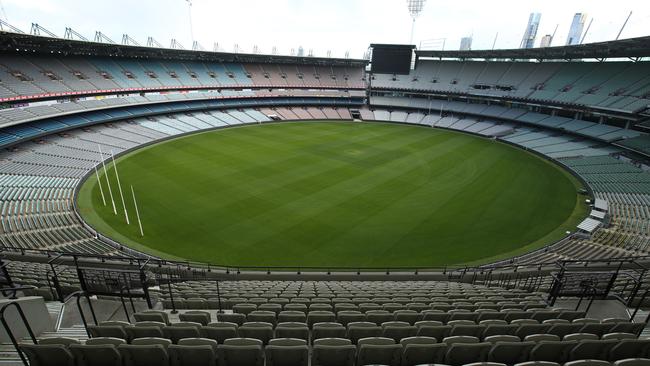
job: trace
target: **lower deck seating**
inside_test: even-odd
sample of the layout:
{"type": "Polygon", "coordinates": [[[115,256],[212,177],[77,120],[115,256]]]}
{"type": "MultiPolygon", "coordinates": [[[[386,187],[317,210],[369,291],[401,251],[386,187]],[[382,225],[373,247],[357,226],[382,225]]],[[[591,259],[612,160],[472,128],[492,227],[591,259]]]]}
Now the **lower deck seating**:
{"type": "MultiPolygon", "coordinates": [[[[626,359],[647,357],[650,350],[650,340],[637,339],[644,324],[631,323],[614,319],[602,321],[584,318],[564,319],[548,319],[540,323],[530,319],[514,321],[509,324],[504,320],[484,320],[476,324],[460,323],[444,325],[438,321],[420,321],[413,324],[397,321],[384,322],[380,325],[371,322],[355,321],[345,324],[332,322],[283,322],[277,323],[254,321],[241,323],[229,322],[228,314],[217,314],[217,322],[212,322],[210,313],[197,311],[179,314],[181,322],[170,322],[167,312],[150,311],[133,314],[139,321],[134,324],[112,321],[89,327],[91,338],[84,342],[67,338],[49,338],[40,340],[36,345],[24,344],[20,347],[28,356],[33,365],[170,365],[215,366],[264,365],[302,366],[313,365],[363,365],[376,364],[400,366],[427,364],[464,365],[480,362],[491,362],[495,365],[511,365],[532,361],[542,361],[559,364],[589,360],[605,365],[626,359]]],[[[560,314],[566,314],[575,312],[555,311],[560,314]]]]}

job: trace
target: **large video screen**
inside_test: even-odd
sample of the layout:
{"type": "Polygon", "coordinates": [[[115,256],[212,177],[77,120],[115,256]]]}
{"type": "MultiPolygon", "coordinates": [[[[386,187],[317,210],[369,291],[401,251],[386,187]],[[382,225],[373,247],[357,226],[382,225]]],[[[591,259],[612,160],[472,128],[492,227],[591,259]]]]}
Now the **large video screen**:
{"type": "Polygon", "coordinates": [[[371,70],[372,73],[392,74],[398,74],[402,75],[409,74],[411,64],[413,47],[409,46],[387,45],[388,46],[377,45],[373,45],[372,51],[371,70]]]}

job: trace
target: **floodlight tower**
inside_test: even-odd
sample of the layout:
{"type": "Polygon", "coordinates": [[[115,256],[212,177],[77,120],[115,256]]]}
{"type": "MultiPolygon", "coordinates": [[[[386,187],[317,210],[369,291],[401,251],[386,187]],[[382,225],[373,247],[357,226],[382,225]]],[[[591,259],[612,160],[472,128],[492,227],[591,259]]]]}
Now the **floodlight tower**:
{"type": "Polygon", "coordinates": [[[412,19],[412,24],[410,40],[409,44],[413,44],[414,29],[416,20],[422,11],[426,0],[407,0],[407,4],[410,15],[412,19]]]}
{"type": "Polygon", "coordinates": [[[192,0],[185,0],[188,6],[189,21],[190,29],[190,34],[191,38],[193,44],[194,42],[193,26],[192,17],[192,0]]]}

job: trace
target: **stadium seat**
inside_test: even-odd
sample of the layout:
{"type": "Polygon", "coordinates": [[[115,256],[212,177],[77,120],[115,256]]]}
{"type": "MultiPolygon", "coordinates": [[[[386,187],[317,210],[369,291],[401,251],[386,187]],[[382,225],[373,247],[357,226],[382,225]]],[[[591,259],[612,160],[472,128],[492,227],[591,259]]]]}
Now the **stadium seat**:
{"type": "Polygon", "coordinates": [[[237,338],[239,335],[237,329],[238,329],[238,325],[234,323],[224,322],[219,322],[215,323],[211,323],[201,328],[201,336],[207,338],[212,339],[216,341],[220,344],[224,343],[225,340],[231,338],[237,338]]]}
{"type": "Polygon", "coordinates": [[[60,344],[21,344],[20,348],[28,358],[31,366],[75,366],[74,357],[66,345],[60,344]]]}
{"type": "Polygon", "coordinates": [[[209,312],[203,311],[187,311],[187,312],[179,314],[180,321],[185,322],[192,322],[199,323],[202,325],[208,325],[211,321],[211,316],[209,312]]]}
{"type": "Polygon", "coordinates": [[[184,366],[188,365],[199,366],[212,366],[216,365],[217,356],[216,353],[216,345],[209,345],[171,344],[168,349],[169,357],[171,366],[184,366]]]}
{"type": "Polygon", "coordinates": [[[118,345],[110,344],[74,344],[70,345],[69,350],[74,357],[77,366],[110,366],[121,365],[122,361],[122,357],[116,346],[118,345]]]}
{"type": "Polygon", "coordinates": [[[142,366],[161,365],[165,365],[169,363],[169,359],[166,347],[161,344],[123,344],[116,347],[121,354],[124,366],[142,366]]]}
{"type": "Polygon", "coordinates": [[[448,348],[445,357],[445,363],[454,366],[461,366],[470,363],[487,361],[488,354],[492,347],[491,343],[467,343],[456,342],[448,344],[448,348]]]}
{"type": "Polygon", "coordinates": [[[347,333],[346,328],[342,324],[338,323],[324,322],[326,323],[317,323],[313,325],[312,336],[313,339],[326,338],[345,338],[347,333]]]}

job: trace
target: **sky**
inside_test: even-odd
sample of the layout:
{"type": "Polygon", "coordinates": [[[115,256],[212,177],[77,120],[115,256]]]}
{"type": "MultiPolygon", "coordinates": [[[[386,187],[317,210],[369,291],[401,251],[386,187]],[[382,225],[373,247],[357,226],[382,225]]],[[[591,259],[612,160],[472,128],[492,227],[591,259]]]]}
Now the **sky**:
{"type": "MultiPolygon", "coordinates": [[[[302,46],[307,54],[312,49],[314,56],[326,56],[330,50],[332,57],[344,57],[347,51],[352,58],[362,58],[370,43],[409,43],[411,34],[411,20],[405,0],[192,0],[190,25],[190,9],[186,0],[0,0],[0,18],[28,33],[31,23],[36,23],[62,37],[67,26],[92,40],[98,30],[119,43],[124,33],[144,45],[150,35],[165,47],[169,46],[173,37],[185,48],[191,48],[194,39],[205,49],[212,50],[216,41],[221,51],[233,52],[237,44],[240,52],[252,52],[256,45],[259,53],[270,54],[275,46],[278,54],[290,54],[302,46]]],[[[650,35],[650,1],[644,0],[493,0],[439,1],[427,0],[416,22],[413,43],[421,48],[433,49],[458,49],[461,37],[473,35],[473,49],[490,49],[496,37],[496,48],[518,48],[530,13],[539,11],[542,15],[536,46],[544,34],[551,34],[559,24],[553,45],[564,45],[574,13],[584,11],[593,22],[584,43],[615,39],[629,12],[634,12],[620,38],[627,38],[650,35]]]]}

